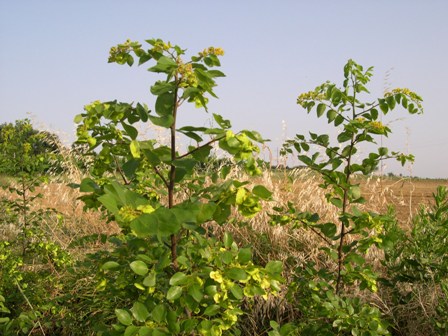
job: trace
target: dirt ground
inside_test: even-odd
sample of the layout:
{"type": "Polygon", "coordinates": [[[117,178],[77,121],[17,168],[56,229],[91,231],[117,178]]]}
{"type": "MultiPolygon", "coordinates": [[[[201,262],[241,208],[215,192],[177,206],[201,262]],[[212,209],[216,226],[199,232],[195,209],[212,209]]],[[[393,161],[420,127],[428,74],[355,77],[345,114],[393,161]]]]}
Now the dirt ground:
{"type": "Polygon", "coordinates": [[[397,178],[383,178],[368,181],[362,183],[362,187],[366,199],[372,199],[381,200],[383,209],[387,208],[387,205],[393,205],[400,223],[404,225],[408,224],[413,214],[418,210],[421,205],[426,206],[433,204],[433,193],[435,193],[438,186],[444,186],[448,187],[448,180],[423,179],[397,178]]]}

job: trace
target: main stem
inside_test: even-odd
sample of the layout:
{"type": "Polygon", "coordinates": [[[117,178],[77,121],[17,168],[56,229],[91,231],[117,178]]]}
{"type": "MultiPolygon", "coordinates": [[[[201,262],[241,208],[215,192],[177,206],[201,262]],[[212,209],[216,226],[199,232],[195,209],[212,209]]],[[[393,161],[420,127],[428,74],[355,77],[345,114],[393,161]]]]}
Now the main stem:
{"type": "MultiPolygon", "coordinates": [[[[176,75],[176,87],[174,92],[173,115],[173,122],[170,128],[171,155],[171,161],[169,177],[168,190],[168,207],[171,208],[174,206],[174,188],[175,184],[176,168],[174,162],[176,159],[176,121],[178,105],[178,89],[177,82],[178,84],[177,73],[176,75]]],[[[171,258],[173,269],[176,270],[178,269],[177,256],[177,246],[178,238],[176,234],[172,234],[170,237],[171,241],[171,258]]]]}
{"type": "Polygon", "coordinates": [[[27,245],[28,235],[28,230],[27,225],[28,227],[27,208],[27,193],[26,195],[27,188],[24,176],[23,174],[21,178],[22,198],[22,213],[23,227],[23,231],[24,235],[22,245],[22,257],[25,257],[27,245]]]}
{"type": "MultiPolygon", "coordinates": [[[[350,148],[347,159],[346,173],[346,177],[343,197],[342,212],[342,216],[340,236],[339,244],[338,249],[338,274],[336,282],[336,294],[338,294],[341,288],[342,284],[342,272],[344,256],[343,249],[346,232],[345,221],[345,216],[347,208],[348,202],[348,194],[350,187],[351,167],[352,151],[355,145],[355,135],[353,135],[350,144],[349,148],[350,148]]],[[[356,98],[356,91],[355,86],[356,80],[352,77],[353,94],[352,109],[352,119],[356,119],[356,108],[355,104],[356,98]]]]}
{"type": "MultiPolygon", "coordinates": [[[[342,276],[341,271],[342,273],[344,255],[343,254],[344,239],[346,234],[344,221],[341,221],[341,227],[339,244],[338,249],[338,274],[336,284],[336,293],[338,294],[341,288],[342,280],[342,276]]],[[[350,184],[350,180],[351,174],[350,167],[352,155],[351,153],[354,146],[354,139],[353,136],[350,145],[350,152],[347,159],[346,185],[344,189],[342,209],[342,217],[345,216],[348,203],[348,193],[350,184]]]]}

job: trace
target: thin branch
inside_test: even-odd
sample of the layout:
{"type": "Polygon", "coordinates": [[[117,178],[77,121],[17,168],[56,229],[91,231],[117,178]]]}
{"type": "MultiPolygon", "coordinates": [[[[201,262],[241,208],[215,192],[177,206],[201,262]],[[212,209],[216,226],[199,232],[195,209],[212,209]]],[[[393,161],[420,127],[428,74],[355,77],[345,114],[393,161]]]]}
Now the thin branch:
{"type": "Polygon", "coordinates": [[[202,145],[197,147],[190,151],[184,154],[177,157],[177,159],[180,159],[186,157],[203,148],[211,144],[224,138],[225,138],[225,136],[221,136],[213,139],[202,145]]]}
{"type": "Polygon", "coordinates": [[[169,187],[169,183],[168,182],[161,172],[159,170],[157,167],[158,166],[153,166],[153,168],[156,174],[160,177],[167,188],[169,187]]]}
{"type": "Polygon", "coordinates": [[[366,110],[364,110],[361,112],[354,115],[357,117],[361,116],[367,113],[375,108],[379,106],[379,103],[372,105],[371,107],[366,110]]]}
{"type": "MultiPolygon", "coordinates": [[[[17,281],[16,280],[16,285],[18,288],[20,292],[24,298],[26,302],[29,306],[34,313],[34,309],[32,305],[29,300],[25,294],[17,281]]],[[[37,323],[42,333],[42,335],[46,335],[41,324],[39,320],[37,320],[37,323]]]]}
{"type": "Polygon", "coordinates": [[[117,170],[122,178],[125,185],[129,185],[131,182],[132,181],[128,181],[125,175],[120,166],[117,158],[115,157],[117,156],[113,156],[114,159],[116,164],[117,170]]]}
{"type": "Polygon", "coordinates": [[[323,235],[318,231],[314,228],[308,225],[305,221],[301,220],[301,222],[311,229],[311,231],[315,233],[317,235],[327,243],[327,245],[332,246],[333,246],[332,242],[326,237],[323,235]]]}

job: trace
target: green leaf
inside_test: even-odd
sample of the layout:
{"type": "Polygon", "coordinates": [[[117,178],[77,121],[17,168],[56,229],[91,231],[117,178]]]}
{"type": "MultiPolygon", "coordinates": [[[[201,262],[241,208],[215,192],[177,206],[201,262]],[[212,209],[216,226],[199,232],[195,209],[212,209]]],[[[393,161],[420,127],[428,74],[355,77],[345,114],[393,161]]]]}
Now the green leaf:
{"type": "Polygon", "coordinates": [[[177,233],[181,227],[181,223],[177,219],[173,212],[169,208],[160,207],[153,212],[148,214],[144,214],[135,219],[131,222],[130,226],[133,231],[137,236],[142,238],[154,235],[169,236],[169,235],[177,233]]]}
{"type": "Polygon", "coordinates": [[[126,326],[131,325],[132,321],[132,317],[131,316],[126,310],[122,309],[115,309],[115,315],[116,315],[119,322],[126,326]]]}
{"type": "Polygon", "coordinates": [[[331,239],[332,239],[335,237],[337,230],[337,226],[333,223],[326,223],[324,224],[316,225],[316,227],[319,227],[323,234],[327,237],[331,239]]]}
{"type": "Polygon", "coordinates": [[[211,316],[213,316],[217,314],[220,310],[220,306],[215,304],[216,305],[211,305],[206,308],[204,312],[204,315],[211,316]]]}
{"type": "Polygon", "coordinates": [[[338,115],[336,111],[332,109],[330,109],[329,111],[328,109],[327,115],[328,123],[330,123],[334,121],[337,116],[338,115]]]}
{"type": "Polygon", "coordinates": [[[240,268],[233,267],[231,268],[230,268],[225,271],[225,275],[229,278],[233,280],[239,281],[242,280],[246,280],[248,276],[245,270],[244,270],[240,268]]]}
{"type": "Polygon", "coordinates": [[[388,110],[389,112],[389,107],[385,101],[384,99],[378,99],[379,102],[379,106],[381,110],[384,114],[387,114],[388,110]]]}
{"type": "Polygon", "coordinates": [[[132,325],[129,325],[126,329],[123,335],[124,336],[134,336],[138,334],[140,328],[136,326],[132,325]]]}
{"type": "Polygon", "coordinates": [[[360,266],[362,266],[365,262],[365,258],[360,255],[356,253],[351,253],[347,255],[345,259],[345,262],[351,262],[356,264],[360,266]]]}
{"type": "Polygon", "coordinates": [[[231,126],[231,124],[229,120],[224,119],[221,115],[217,114],[214,113],[213,116],[215,120],[220,127],[224,129],[229,129],[231,126]]]}
{"type": "Polygon", "coordinates": [[[238,261],[242,264],[246,264],[250,261],[252,260],[252,256],[251,249],[249,248],[241,248],[238,254],[238,261]]]}
{"type": "Polygon", "coordinates": [[[206,222],[211,220],[212,219],[217,207],[218,206],[214,203],[204,203],[206,204],[201,204],[199,207],[199,211],[196,218],[198,224],[206,222]]]}
{"type": "Polygon", "coordinates": [[[395,108],[396,104],[395,96],[390,96],[385,99],[385,100],[388,105],[389,109],[389,110],[393,110],[395,108]]]}
{"type": "Polygon", "coordinates": [[[334,125],[337,127],[338,126],[344,122],[344,117],[342,115],[338,114],[334,121],[334,125]]]}
{"type": "Polygon", "coordinates": [[[336,106],[341,102],[342,98],[342,94],[340,90],[336,89],[335,88],[332,92],[332,103],[335,107],[336,106]]]}
{"type": "Polygon", "coordinates": [[[176,272],[171,278],[169,282],[170,285],[172,286],[177,285],[181,285],[186,283],[188,279],[188,278],[185,274],[181,272],[176,272]]]}
{"type": "Polygon", "coordinates": [[[156,274],[154,273],[149,273],[145,278],[143,281],[143,285],[147,287],[154,287],[156,284],[156,274]]]}
{"type": "Polygon", "coordinates": [[[175,87],[173,82],[158,81],[152,86],[151,86],[150,90],[153,95],[162,95],[162,94],[174,91],[174,87],[175,87]]]}
{"type": "Polygon", "coordinates": [[[178,317],[176,311],[172,310],[171,310],[167,312],[167,317],[166,317],[168,329],[171,333],[171,335],[179,335],[180,333],[180,326],[177,320],[178,317]]]}
{"type": "Polygon", "coordinates": [[[232,294],[237,300],[241,300],[244,296],[243,291],[239,285],[235,284],[229,288],[232,294]]]}
{"type": "Polygon", "coordinates": [[[352,138],[352,134],[348,132],[343,132],[339,134],[337,138],[338,142],[341,143],[348,141],[350,141],[352,138]]]}
{"type": "Polygon", "coordinates": [[[177,63],[172,59],[165,56],[161,56],[158,60],[156,65],[148,69],[148,71],[160,73],[161,72],[169,74],[171,74],[173,70],[177,69],[177,63]]]}
{"type": "Polygon", "coordinates": [[[84,118],[85,117],[81,114],[77,114],[79,115],[76,115],[74,119],[74,123],[79,124],[84,118]]]}
{"type": "Polygon", "coordinates": [[[144,214],[140,216],[131,222],[130,226],[132,230],[136,236],[142,238],[150,236],[156,236],[159,231],[159,225],[157,217],[152,213],[150,214],[144,214]]]}
{"type": "Polygon", "coordinates": [[[177,300],[182,294],[182,287],[178,286],[171,286],[167,293],[167,300],[172,301],[177,300]]]}
{"type": "Polygon", "coordinates": [[[138,334],[140,336],[151,336],[152,334],[152,330],[154,330],[146,326],[143,326],[142,328],[141,326],[138,334]]]}
{"type": "Polygon", "coordinates": [[[130,263],[130,267],[134,272],[135,273],[142,276],[147,274],[149,270],[147,264],[140,260],[137,260],[130,263]]]}
{"type": "Polygon", "coordinates": [[[137,103],[136,110],[142,122],[146,122],[148,119],[148,110],[144,106],[139,103],[137,103]]]}
{"type": "Polygon", "coordinates": [[[268,273],[272,275],[279,275],[282,273],[283,269],[283,265],[281,261],[269,261],[265,267],[265,268],[268,273]]]}
{"type": "Polygon", "coordinates": [[[331,203],[337,207],[340,208],[342,208],[342,200],[340,198],[334,197],[332,198],[330,198],[330,203],[331,203]]]}
{"type": "Polygon", "coordinates": [[[171,115],[173,114],[174,100],[174,94],[169,92],[168,92],[158,96],[155,105],[155,109],[157,114],[162,117],[166,116],[171,115]]]}
{"type": "Polygon", "coordinates": [[[102,271],[103,270],[108,270],[116,268],[120,266],[117,262],[113,261],[109,261],[105,263],[101,266],[102,271]]]}
{"type": "Polygon", "coordinates": [[[123,122],[121,123],[124,129],[131,139],[134,140],[137,138],[138,132],[136,128],[123,122]]]}
{"type": "Polygon", "coordinates": [[[140,158],[140,149],[139,142],[136,140],[132,140],[130,144],[130,150],[133,157],[134,158],[140,158]]]}
{"type": "Polygon", "coordinates": [[[135,173],[140,164],[140,160],[132,159],[123,164],[122,169],[127,178],[133,179],[135,177],[135,173]]]}
{"type": "Polygon", "coordinates": [[[166,309],[164,305],[163,304],[159,304],[152,310],[151,314],[154,321],[158,323],[162,323],[165,320],[166,316],[166,309]]]}
{"type": "Polygon", "coordinates": [[[357,185],[353,185],[352,187],[351,185],[348,193],[351,200],[355,200],[360,198],[361,196],[361,190],[359,186],[357,185]]]}
{"type": "Polygon", "coordinates": [[[230,248],[234,241],[232,236],[227,232],[225,232],[224,235],[224,240],[223,238],[225,248],[230,248]]]}
{"type": "Polygon", "coordinates": [[[384,147],[379,147],[378,149],[378,153],[380,156],[384,156],[388,155],[388,148],[384,147]]]}
{"type": "Polygon", "coordinates": [[[322,103],[321,103],[319,104],[318,105],[316,110],[317,112],[317,116],[318,118],[322,116],[324,114],[326,107],[326,105],[322,103]]]}
{"type": "Polygon", "coordinates": [[[161,127],[168,128],[173,124],[174,120],[173,116],[171,115],[167,115],[162,117],[158,117],[149,115],[149,118],[153,124],[161,127]]]}
{"type": "Polygon", "coordinates": [[[147,309],[145,305],[142,303],[137,301],[137,302],[134,303],[132,309],[131,307],[131,312],[132,312],[135,319],[140,322],[145,322],[147,318],[148,318],[150,314],[147,309]]]}
{"type": "Polygon", "coordinates": [[[268,189],[261,185],[257,185],[252,189],[252,193],[261,198],[261,199],[268,200],[271,198],[272,194],[272,192],[268,190],[268,189]]]}
{"type": "Polygon", "coordinates": [[[80,187],[80,191],[83,192],[92,192],[99,191],[100,189],[100,188],[96,183],[96,182],[89,178],[84,178],[81,182],[80,187]]]}
{"type": "Polygon", "coordinates": [[[202,288],[199,284],[195,283],[188,289],[188,294],[193,297],[194,300],[199,303],[202,301],[204,295],[202,289],[202,288]]]}
{"type": "Polygon", "coordinates": [[[209,70],[208,73],[210,76],[211,77],[225,77],[225,74],[222,72],[218,70],[209,70]]]}

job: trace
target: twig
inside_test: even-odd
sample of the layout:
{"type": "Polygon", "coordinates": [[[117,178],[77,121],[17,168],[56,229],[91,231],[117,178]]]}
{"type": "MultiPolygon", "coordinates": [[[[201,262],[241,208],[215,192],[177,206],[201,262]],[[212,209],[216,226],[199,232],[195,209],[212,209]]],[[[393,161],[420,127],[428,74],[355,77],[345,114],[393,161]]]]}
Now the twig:
{"type": "MultiPolygon", "coordinates": [[[[34,309],[32,305],[25,294],[17,281],[16,280],[16,284],[20,292],[31,309],[34,313],[34,309]]],[[[46,335],[41,324],[39,320],[38,319],[36,323],[37,323],[41,331],[44,336],[46,335]]]]}

